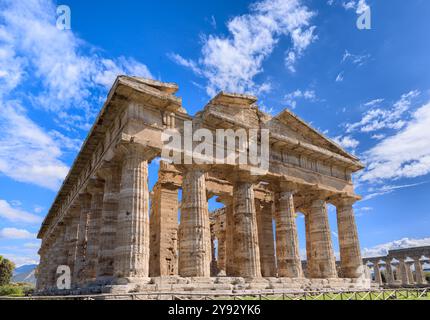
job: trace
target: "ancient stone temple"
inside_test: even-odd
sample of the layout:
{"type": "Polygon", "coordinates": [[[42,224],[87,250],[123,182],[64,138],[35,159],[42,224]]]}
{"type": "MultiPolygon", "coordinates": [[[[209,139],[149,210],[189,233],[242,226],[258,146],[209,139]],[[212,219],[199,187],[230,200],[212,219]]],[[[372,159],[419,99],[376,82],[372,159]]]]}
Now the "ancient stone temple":
{"type": "Polygon", "coordinates": [[[37,236],[42,240],[37,283],[38,292],[54,292],[57,287],[57,266],[69,266],[71,278],[71,293],[93,292],[179,290],[218,290],[336,288],[366,287],[371,284],[364,275],[353,205],[360,197],[355,195],[351,175],[364,167],[360,161],[287,110],[273,117],[259,110],[256,97],[220,92],[195,116],[188,115],[179,97],[175,96],[177,85],[134,77],[120,76],[116,80],[101,111],[60,189],[37,236]],[[220,130],[247,133],[258,128],[252,142],[243,141],[240,136],[234,138],[233,147],[217,140],[214,149],[232,157],[233,161],[205,161],[205,157],[190,161],[190,151],[204,140],[195,132],[202,129],[204,133],[218,137],[220,130]],[[335,258],[327,212],[327,204],[336,206],[340,256],[340,271],[336,269],[335,258]],[[302,268],[296,223],[297,214],[304,214],[306,229],[306,273],[302,268]],[[166,132],[180,133],[184,139],[175,153],[175,159],[159,159],[166,145],[166,132]],[[151,191],[148,184],[148,163],[159,160],[158,180],[151,191]],[[257,161],[238,163],[234,154],[255,149],[260,150],[257,161]],[[208,201],[213,196],[225,207],[211,214],[208,209],[208,201]],[[264,149],[267,153],[268,168],[262,166],[264,149]],[[194,136],[190,146],[186,146],[187,134],[194,136]]]}
{"type": "Polygon", "coordinates": [[[430,246],[420,246],[422,247],[417,247],[389,250],[386,256],[373,257],[363,258],[363,264],[367,267],[373,269],[373,282],[380,286],[393,287],[426,286],[428,282],[427,282],[423,268],[424,263],[430,264],[430,246]]]}

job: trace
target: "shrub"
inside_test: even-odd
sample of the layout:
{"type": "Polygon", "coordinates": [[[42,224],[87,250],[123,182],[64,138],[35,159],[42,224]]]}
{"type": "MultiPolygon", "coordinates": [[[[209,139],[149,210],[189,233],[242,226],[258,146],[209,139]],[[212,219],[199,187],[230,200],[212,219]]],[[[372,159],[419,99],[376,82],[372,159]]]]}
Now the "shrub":
{"type": "Polygon", "coordinates": [[[0,286],[0,296],[22,296],[24,295],[24,291],[22,286],[11,284],[7,285],[0,286]]]}

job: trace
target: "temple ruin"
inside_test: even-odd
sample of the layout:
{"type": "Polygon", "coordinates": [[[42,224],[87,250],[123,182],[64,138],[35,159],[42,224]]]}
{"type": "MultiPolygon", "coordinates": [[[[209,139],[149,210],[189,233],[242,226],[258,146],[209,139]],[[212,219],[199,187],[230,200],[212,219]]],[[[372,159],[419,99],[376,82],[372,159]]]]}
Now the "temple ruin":
{"type": "Polygon", "coordinates": [[[373,282],[379,286],[394,287],[423,286],[427,286],[427,281],[423,269],[423,265],[426,263],[430,263],[430,246],[423,246],[421,247],[417,247],[389,250],[386,256],[363,258],[363,264],[369,268],[373,269],[373,282]]]}
{"type": "MultiPolygon", "coordinates": [[[[40,292],[55,292],[57,285],[57,268],[61,265],[70,267],[72,293],[105,292],[199,290],[225,291],[254,289],[365,288],[370,286],[370,280],[365,277],[352,204],[361,198],[354,193],[351,174],[364,168],[359,160],[286,109],[274,117],[260,111],[253,96],[220,92],[195,116],[189,116],[176,94],[178,85],[134,77],[120,76],[116,80],[99,114],[44,220],[38,235],[42,241],[36,289],[40,292]],[[215,134],[215,129],[267,129],[270,133],[269,169],[256,174],[260,168],[253,165],[217,163],[172,163],[161,159],[157,182],[151,191],[148,186],[148,162],[159,161],[164,143],[162,136],[167,129],[183,132],[186,121],[192,122],[194,128],[204,128],[215,134]],[[336,206],[340,254],[340,271],[337,270],[327,213],[327,203],[336,206]],[[299,250],[296,218],[298,213],[304,214],[306,230],[306,275],[303,270],[299,250]],[[208,209],[208,200],[214,196],[225,208],[212,213],[208,209]]],[[[260,137],[255,144],[262,144],[260,137]]]]}

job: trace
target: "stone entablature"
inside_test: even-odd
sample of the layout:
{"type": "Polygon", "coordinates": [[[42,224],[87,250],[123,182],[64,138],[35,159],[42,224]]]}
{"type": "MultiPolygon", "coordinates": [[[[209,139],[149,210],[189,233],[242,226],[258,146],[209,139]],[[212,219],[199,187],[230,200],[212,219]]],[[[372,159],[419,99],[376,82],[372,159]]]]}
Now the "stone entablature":
{"type": "MultiPolygon", "coordinates": [[[[287,109],[274,117],[259,111],[255,97],[221,92],[193,117],[187,114],[180,99],[174,95],[178,89],[177,85],[134,77],[120,76],[115,82],[104,105],[68,174],[38,234],[42,242],[38,286],[40,290],[54,286],[55,270],[60,263],[69,265],[73,272],[73,285],[78,288],[91,284],[115,284],[163,276],[202,277],[223,276],[256,279],[272,277],[300,279],[304,277],[298,252],[298,240],[295,219],[297,210],[305,214],[309,277],[315,279],[333,279],[338,277],[335,264],[326,206],[329,202],[337,207],[342,276],[353,280],[359,277],[362,264],[352,204],[361,198],[354,193],[351,174],[363,168],[359,160],[313,129],[287,109]],[[186,121],[191,121],[194,129],[204,128],[213,132],[217,129],[269,129],[269,169],[258,175],[251,174],[256,166],[229,164],[170,164],[161,160],[158,181],[150,193],[148,185],[148,163],[159,157],[163,148],[163,132],[168,129],[184,133],[186,121]],[[224,204],[224,213],[209,215],[208,199],[215,196],[224,204]],[[273,219],[276,225],[276,253],[272,226],[273,219]],[[218,254],[215,258],[214,234],[218,241],[218,254]],[[182,189],[182,200],[178,201],[178,191],[182,189]],[[181,213],[180,222],[177,215],[179,208],[181,213]]],[[[180,149],[180,156],[184,157],[188,154],[180,149]]]]}
{"type": "Polygon", "coordinates": [[[423,264],[430,262],[430,246],[424,246],[420,247],[415,247],[389,250],[386,256],[363,258],[363,265],[373,268],[374,276],[374,282],[380,285],[397,286],[405,286],[426,285],[427,283],[423,270],[423,264]],[[381,268],[385,268],[382,272],[381,268]],[[381,277],[383,273],[385,277],[381,277]]]}

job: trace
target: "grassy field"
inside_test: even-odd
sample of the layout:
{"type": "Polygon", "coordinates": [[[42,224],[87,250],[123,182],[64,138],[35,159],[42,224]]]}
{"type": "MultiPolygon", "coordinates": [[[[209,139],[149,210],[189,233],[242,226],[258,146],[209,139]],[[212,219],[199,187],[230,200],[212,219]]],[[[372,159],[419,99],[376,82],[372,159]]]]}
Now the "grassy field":
{"type": "Polygon", "coordinates": [[[383,290],[385,291],[344,293],[331,293],[299,295],[288,294],[244,296],[228,297],[221,298],[219,299],[240,300],[324,300],[328,301],[333,300],[430,300],[430,289],[425,292],[421,291],[407,290],[383,290]]]}

